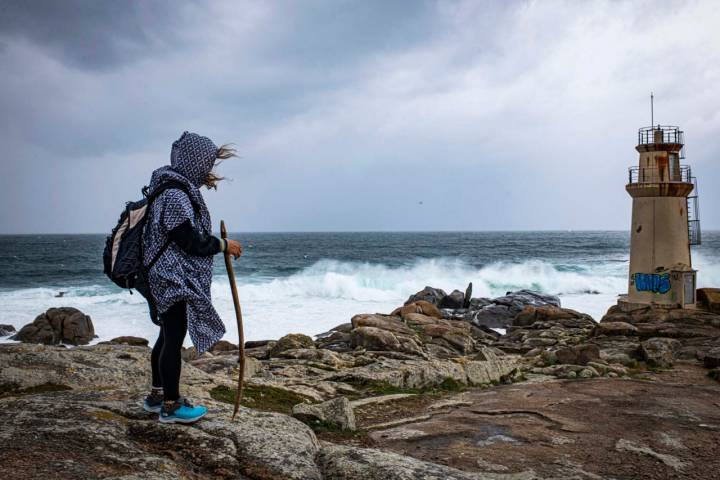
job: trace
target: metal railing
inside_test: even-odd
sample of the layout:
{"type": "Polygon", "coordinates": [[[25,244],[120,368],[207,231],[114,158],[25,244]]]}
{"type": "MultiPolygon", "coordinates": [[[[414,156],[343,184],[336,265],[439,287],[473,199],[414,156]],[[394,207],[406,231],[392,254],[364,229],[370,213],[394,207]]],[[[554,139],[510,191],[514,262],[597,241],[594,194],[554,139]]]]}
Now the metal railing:
{"type": "Polygon", "coordinates": [[[643,167],[635,166],[628,169],[628,184],[643,183],[689,183],[692,181],[691,168],[686,165],[682,165],[678,168],[664,167],[660,168],[656,167],[643,167]]]}
{"type": "Polygon", "coordinates": [[[699,216],[699,207],[697,179],[693,175],[690,179],[693,184],[693,189],[690,195],[687,199],[687,209],[688,221],[689,241],[690,245],[701,245],[701,230],[699,216]]]}
{"type": "Polygon", "coordinates": [[[644,127],[639,129],[638,134],[638,145],[663,143],[684,144],[684,132],[680,130],[678,126],[666,126],[658,125],[656,126],[644,127]]]}

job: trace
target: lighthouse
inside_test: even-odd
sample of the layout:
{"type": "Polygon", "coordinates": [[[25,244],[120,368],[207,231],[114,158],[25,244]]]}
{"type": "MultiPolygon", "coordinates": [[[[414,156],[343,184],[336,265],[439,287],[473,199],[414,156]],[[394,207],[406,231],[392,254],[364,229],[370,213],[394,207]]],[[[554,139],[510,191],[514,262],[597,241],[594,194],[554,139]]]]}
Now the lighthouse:
{"type": "Polygon", "coordinates": [[[684,157],[684,134],[679,127],[658,125],[639,129],[636,149],[639,154],[639,165],[629,168],[629,176],[626,190],[632,198],[632,216],[630,237],[631,247],[627,295],[621,295],[618,304],[624,311],[649,305],[665,308],[696,308],[696,270],[692,269],[691,246],[701,243],[697,203],[697,182],[689,166],[680,164],[684,157]]]}

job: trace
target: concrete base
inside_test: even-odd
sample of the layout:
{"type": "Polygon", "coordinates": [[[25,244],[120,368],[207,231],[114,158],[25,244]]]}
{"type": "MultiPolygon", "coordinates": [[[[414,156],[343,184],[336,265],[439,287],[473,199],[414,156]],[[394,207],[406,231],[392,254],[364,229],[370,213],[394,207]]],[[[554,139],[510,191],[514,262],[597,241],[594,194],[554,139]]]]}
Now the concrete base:
{"type": "Polygon", "coordinates": [[[621,311],[628,313],[637,310],[647,308],[647,307],[663,309],[676,309],[695,310],[698,306],[695,304],[690,304],[682,305],[678,303],[652,302],[642,303],[644,302],[634,302],[629,300],[627,294],[619,296],[617,304],[621,311]]]}

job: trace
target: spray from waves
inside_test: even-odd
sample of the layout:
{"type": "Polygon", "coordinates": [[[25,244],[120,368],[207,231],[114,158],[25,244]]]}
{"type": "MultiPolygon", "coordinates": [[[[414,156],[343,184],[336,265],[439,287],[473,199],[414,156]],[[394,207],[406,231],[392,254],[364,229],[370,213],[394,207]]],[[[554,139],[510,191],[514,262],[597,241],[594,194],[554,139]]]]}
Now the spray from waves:
{"type": "MultiPolygon", "coordinates": [[[[248,340],[276,338],[291,332],[316,334],[348,321],[355,314],[365,312],[389,312],[427,284],[448,291],[473,283],[474,296],[494,297],[504,295],[507,291],[527,288],[561,296],[564,306],[588,313],[598,320],[619,294],[627,289],[627,263],[620,261],[589,263],[553,263],[534,259],[516,263],[501,262],[475,267],[456,257],[418,260],[403,266],[392,268],[382,264],[345,262],[334,260],[322,260],[293,274],[272,279],[238,278],[248,340]]],[[[73,306],[92,316],[100,341],[122,335],[138,335],[152,340],[157,334],[156,327],[149,322],[145,300],[139,294],[131,295],[108,284],[94,286],[51,288],[35,288],[0,291],[0,323],[9,323],[19,328],[50,307],[73,306]],[[63,298],[55,297],[59,290],[66,292],[63,298]]],[[[228,321],[227,340],[236,341],[237,337],[232,326],[233,310],[227,278],[216,274],[212,288],[213,300],[221,316],[228,321]]],[[[698,286],[720,285],[720,262],[715,258],[694,254],[694,261],[700,271],[698,286]]]]}
{"type": "Polygon", "coordinates": [[[697,279],[698,288],[709,287],[716,287],[720,286],[720,258],[712,256],[699,252],[693,251],[692,257],[693,267],[698,270],[697,279]]]}
{"type": "Polygon", "coordinates": [[[419,260],[406,266],[391,268],[381,264],[341,262],[334,260],[322,260],[303,270],[287,277],[274,279],[265,283],[246,283],[241,287],[249,300],[263,301],[275,298],[315,298],[381,302],[403,300],[426,285],[442,288],[449,291],[458,288],[463,289],[469,282],[473,282],[474,296],[493,297],[503,295],[506,291],[526,288],[559,295],[596,293],[616,294],[624,288],[626,263],[588,265],[557,265],[537,260],[532,260],[519,263],[494,263],[477,269],[458,259],[439,258],[427,260],[419,260]]]}

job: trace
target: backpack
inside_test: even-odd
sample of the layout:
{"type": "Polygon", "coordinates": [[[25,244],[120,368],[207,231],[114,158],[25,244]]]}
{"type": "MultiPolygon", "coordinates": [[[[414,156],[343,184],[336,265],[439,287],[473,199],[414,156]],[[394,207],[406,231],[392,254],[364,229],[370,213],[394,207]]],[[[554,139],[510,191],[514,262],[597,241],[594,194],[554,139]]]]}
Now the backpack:
{"type": "Polygon", "coordinates": [[[144,199],[134,202],[127,202],[125,207],[116,226],[107,238],[103,256],[104,272],[114,283],[122,288],[136,290],[152,304],[153,303],[148,282],[148,273],[172,241],[168,238],[146,267],[143,263],[143,233],[149,210],[154,200],[163,192],[168,189],[178,189],[183,191],[191,200],[193,207],[197,212],[197,207],[190,196],[187,187],[180,182],[168,181],[155,189],[151,194],[147,194],[147,186],[143,190],[144,199]]]}

